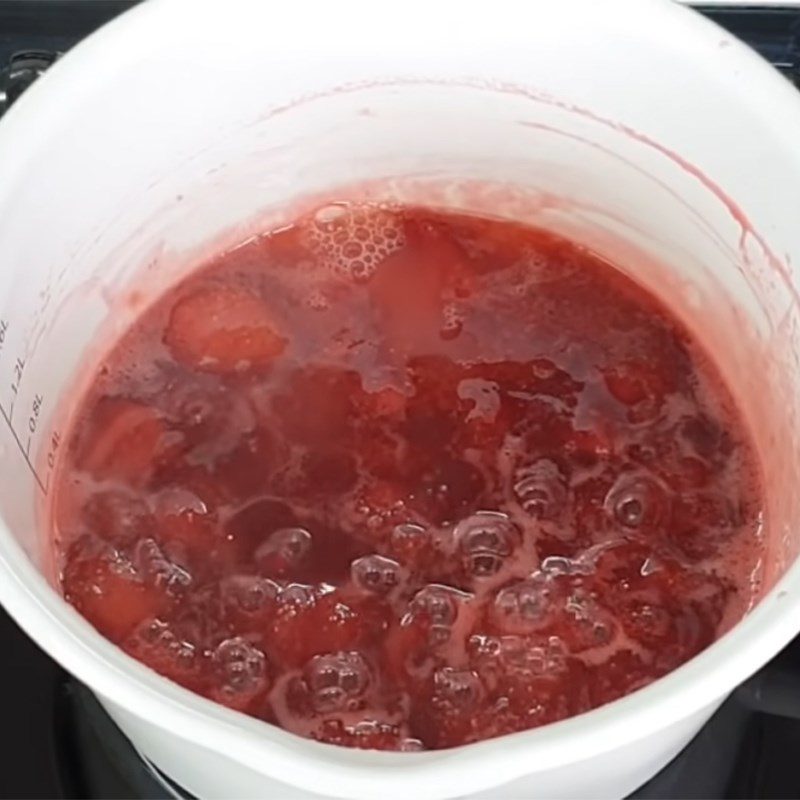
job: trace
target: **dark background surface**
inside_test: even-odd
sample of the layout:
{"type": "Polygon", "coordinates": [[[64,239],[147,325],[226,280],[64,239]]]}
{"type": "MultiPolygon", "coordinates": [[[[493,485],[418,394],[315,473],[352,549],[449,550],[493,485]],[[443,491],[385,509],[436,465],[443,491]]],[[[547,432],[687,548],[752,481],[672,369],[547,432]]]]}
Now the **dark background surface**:
{"type": "Polygon", "coordinates": [[[8,58],[13,52],[23,49],[42,49],[62,51],[66,50],[98,27],[136,4],[138,0],[0,0],[0,66],[4,65],[8,58]]]}
{"type": "MultiPolygon", "coordinates": [[[[0,798],[135,797],[165,797],[154,782],[141,774],[141,765],[80,686],[69,679],[0,609],[0,798]]],[[[677,761],[634,795],[643,798],[692,797],[767,798],[800,797],[800,721],[753,710],[753,704],[762,707],[770,692],[752,682],[732,698],[677,761]]],[[[136,0],[0,0],[0,70],[16,50],[65,50],[106,21],[136,4],[136,0]]],[[[702,9],[749,43],[800,87],[800,9],[711,9],[702,9]]],[[[773,696],[773,703],[781,708],[800,707],[800,642],[796,642],[777,662],[794,683],[790,687],[791,696],[773,696]]]]}
{"type": "Polygon", "coordinates": [[[0,611],[0,738],[2,753],[0,760],[0,798],[54,798],[63,796],[57,780],[57,771],[53,762],[54,748],[53,703],[60,671],[4,612],[0,611]]]}
{"type": "MultiPolygon", "coordinates": [[[[0,759],[0,798],[64,798],[64,782],[57,762],[57,739],[63,736],[70,738],[72,732],[59,729],[56,711],[63,687],[62,672],[19,628],[0,608],[0,739],[2,749],[0,759]]],[[[135,0],[0,0],[0,70],[15,51],[31,49],[64,51],[104,23],[135,4],[135,0]]]]}

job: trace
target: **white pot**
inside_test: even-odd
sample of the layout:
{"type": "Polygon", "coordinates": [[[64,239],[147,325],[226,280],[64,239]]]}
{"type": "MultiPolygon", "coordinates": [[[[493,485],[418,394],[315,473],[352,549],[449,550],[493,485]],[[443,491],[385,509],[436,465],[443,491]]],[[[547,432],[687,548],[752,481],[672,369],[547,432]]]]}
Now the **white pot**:
{"type": "Polygon", "coordinates": [[[744,47],[688,10],[656,0],[576,0],[476,3],[465,0],[407,0],[403,4],[295,1],[288,3],[154,0],[122,16],[71,52],[24,95],[0,125],[0,403],[15,432],[0,430],[0,600],[40,646],[91,687],[140,751],[186,789],[201,797],[601,797],[621,797],[649,778],[681,749],[730,690],[770,658],[800,630],[800,498],[795,490],[800,456],[797,398],[800,391],[800,329],[795,291],[800,265],[800,101],[793,89],[744,47]],[[51,587],[43,487],[49,487],[65,393],[77,391],[78,366],[130,318],[140,300],[125,288],[136,271],[145,295],[173,280],[212,247],[235,241],[314,196],[329,197],[339,188],[520,218],[578,237],[672,301],[711,350],[738,396],[765,466],[771,547],[760,576],[770,591],[743,621],[694,660],[647,688],[597,710],[548,727],[447,751],[412,754],[361,752],[315,744],[208,702],[163,679],[104,640],[51,587]]]}

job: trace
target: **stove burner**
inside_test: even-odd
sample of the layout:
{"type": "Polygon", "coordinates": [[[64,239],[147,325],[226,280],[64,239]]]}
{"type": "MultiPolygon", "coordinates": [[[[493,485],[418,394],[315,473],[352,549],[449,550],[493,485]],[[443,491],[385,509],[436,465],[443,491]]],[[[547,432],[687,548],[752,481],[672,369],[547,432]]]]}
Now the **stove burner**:
{"type": "Polygon", "coordinates": [[[25,90],[49,67],[62,55],[61,53],[41,50],[17,51],[10,58],[7,66],[0,71],[0,118],[25,90]]]}
{"type": "Polygon", "coordinates": [[[59,781],[65,798],[142,798],[146,800],[193,800],[193,796],[165,775],[131,744],[87,688],[72,678],[66,676],[57,690],[55,707],[56,747],[56,762],[59,781]]]}

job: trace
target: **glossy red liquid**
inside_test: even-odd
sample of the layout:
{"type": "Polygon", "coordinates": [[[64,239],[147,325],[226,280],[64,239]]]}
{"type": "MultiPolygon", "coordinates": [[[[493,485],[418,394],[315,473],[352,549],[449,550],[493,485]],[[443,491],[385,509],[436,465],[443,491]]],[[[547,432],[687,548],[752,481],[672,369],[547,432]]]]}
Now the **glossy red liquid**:
{"type": "Polygon", "coordinates": [[[761,553],[760,492],[753,456],[728,393],[684,329],[657,302],[618,271],[569,241],[509,223],[429,211],[332,205],[212,260],[153,306],[109,354],[75,416],[53,513],[64,594],[103,634],[157,671],[196,692],[305,736],[348,746],[389,749],[443,748],[540,725],[591,709],[643,686],[697,654],[743,614],[757,591],[751,576],[761,553]]]}

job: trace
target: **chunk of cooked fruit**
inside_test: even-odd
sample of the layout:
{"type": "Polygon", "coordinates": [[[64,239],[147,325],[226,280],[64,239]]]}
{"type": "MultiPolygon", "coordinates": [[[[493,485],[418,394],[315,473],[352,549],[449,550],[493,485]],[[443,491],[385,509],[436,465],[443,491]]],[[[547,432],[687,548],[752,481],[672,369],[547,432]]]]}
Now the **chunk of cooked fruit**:
{"type": "Polygon", "coordinates": [[[158,465],[181,450],[181,434],[171,433],[161,415],[153,407],[121,397],[103,397],[97,403],[78,442],[75,460],[77,466],[99,480],[116,480],[136,487],[145,484],[158,465]]]}
{"type": "Polygon", "coordinates": [[[206,371],[224,373],[243,371],[268,365],[284,351],[287,342],[279,333],[275,322],[264,301],[247,291],[222,284],[199,288],[185,295],[173,306],[164,336],[164,342],[175,359],[187,366],[206,371]]]}

